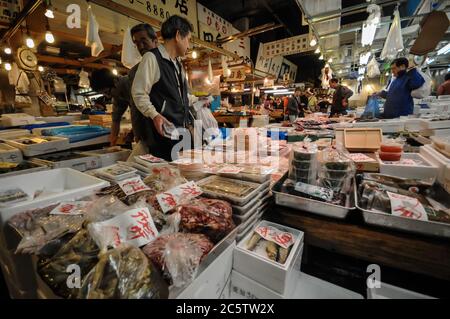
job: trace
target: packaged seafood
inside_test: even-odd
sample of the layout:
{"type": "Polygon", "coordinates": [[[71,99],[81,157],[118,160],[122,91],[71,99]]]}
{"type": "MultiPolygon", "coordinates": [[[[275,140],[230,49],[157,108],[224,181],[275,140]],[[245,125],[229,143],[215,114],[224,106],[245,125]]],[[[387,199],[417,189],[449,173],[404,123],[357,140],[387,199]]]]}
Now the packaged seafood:
{"type": "Polygon", "coordinates": [[[234,204],[242,206],[249,202],[256,194],[260,189],[261,185],[254,183],[230,179],[217,176],[211,176],[198,182],[198,186],[200,186],[205,194],[209,197],[226,200],[234,204]]]}
{"type": "Polygon", "coordinates": [[[126,161],[131,153],[131,151],[127,149],[124,149],[119,146],[110,147],[91,151],[82,152],[79,154],[90,156],[94,156],[99,158],[101,167],[106,167],[114,164],[119,161],[126,161]]]}
{"type": "Polygon", "coordinates": [[[132,168],[128,166],[117,164],[113,164],[115,165],[108,166],[100,169],[96,171],[96,174],[105,178],[106,178],[111,181],[118,181],[132,177],[136,175],[136,169],[132,168]]]}
{"type": "MultiPolygon", "coordinates": [[[[84,221],[84,215],[53,215],[49,214],[60,204],[56,204],[43,208],[24,212],[14,216],[8,221],[8,226],[15,231],[20,241],[16,247],[9,247],[15,249],[16,253],[29,254],[39,254],[41,249],[52,241],[56,241],[67,234],[78,232],[81,228],[84,221]]],[[[9,242],[8,245],[14,245],[9,242]]]]}
{"type": "Polygon", "coordinates": [[[167,299],[169,294],[168,285],[163,279],[158,269],[152,264],[141,250],[135,247],[122,245],[101,255],[98,262],[92,270],[85,277],[77,298],[84,299],[167,299]]]}
{"type": "Polygon", "coordinates": [[[5,142],[9,145],[19,149],[23,152],[24,155],[30,157],[49,153],[56,152],[68,149],[70,147],[68,139],[60,137],[45,137],[30,135],[26,135],[28,136],[24,136],[11,139],[6,139],[5,142]]]}
{"type": "Polygon", "coordinates": [[[54,169],[57,168],[71,168],[83,172],[87,170],[95,169],[101,167],[100,160],[95,156],[90,156],[81,154],[74,152],[68,151],[64,151],[66,152],[61,152],[43,155],[38,156],[31,159],[33,162],[48,166],[54,169]]]}
{"type": "Polygon", "coordinates": [[[230,204],[224,201],[204,198],[197,198],[186,204],[180,205],[176,210],[175,214],[179,214],[179,227],[180,231],[188,233],[198,233],[206,235],[215,243],[219,242],[222,239],[235,228],[235,225],[232,218],[232,209],[230,204]]]}
{"type": "Polygon", "coordinates": [[[0,163],[0,178],[10,176],[30,173],[38,171],[40,171],[48,169],[48,167],[42,164],[32,163],[34,162],[28,161],[23,161],[19,163],[14,163],[8,162],[4,163],[0,163]]]}
{"type": "Polygon", "coordinates": [[[37,271],[41,278],[53,291],[57,295],[64,298],[76,298],[79,293],[79,289],[75,288],[70,288],[67,284],[68,277],[71,275],[71,272],[67,272],[68,267],[74,264],[80,267],[80,274],[88,274],[93,267],[98,263],[98,259],[99,249],[94,241],[86,230],[82,229],[69,241],[59,249],[59,250],[53,257],[43,257],[38,260],[37,271]]]}
{"type": "Polygon", "coordinates": [[[25,193],[22,189],[18,188],[13,188],[15,189],[9,189],[1,191],[0,192],[0,206],[5,205],[10,205],[21,201],[25,201],[29,199],[29,197],[27,193],[25,193]]]}

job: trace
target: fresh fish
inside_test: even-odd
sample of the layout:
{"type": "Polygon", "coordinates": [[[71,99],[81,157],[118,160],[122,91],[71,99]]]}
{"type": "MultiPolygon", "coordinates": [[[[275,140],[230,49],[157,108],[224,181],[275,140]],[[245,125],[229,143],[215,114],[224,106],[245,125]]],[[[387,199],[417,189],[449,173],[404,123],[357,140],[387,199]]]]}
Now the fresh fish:
{"type": "Polygon", "coordinates": [[[266,251],[268,258],[274,261],[277,261],[278,250],[277,246],[274,242],[270,241],[267,241],[266,247],[266,251]]]}
{"type": "Polygon", "coordinates": [[[257,233],[255,231],[250,239],[247,243],[247,249],[249,250],[253,250],[256,246],[261,238],[263,238],[257,233]]]}
{"type": "Polygon", "coordinates": [[[279,263],[284,264],[286,261],[290,251],[290,247],[286,249],[287,248],[279,247],[279,251],[278,260],[279,263]]]}

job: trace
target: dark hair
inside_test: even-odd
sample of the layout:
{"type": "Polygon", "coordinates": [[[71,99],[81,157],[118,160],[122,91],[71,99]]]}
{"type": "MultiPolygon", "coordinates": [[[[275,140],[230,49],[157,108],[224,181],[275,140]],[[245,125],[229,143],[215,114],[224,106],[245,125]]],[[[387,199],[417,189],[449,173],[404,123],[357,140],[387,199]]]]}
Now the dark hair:
{"type": "Polygon", "coordinates": [[[162,25],[161,30],[161,34],[164,40],[169,40],[175,38],[178,30],[183,38],[187,36],[191,32],[193,32],[193,28],[190,22],[186,19],[177,15],[173,15],[165,21],[162,25]]]}
{"type": "Polygon", "coordinates": [[[336,78],[332,78],[329,82],[332,83],[337,83],[340,81],[336,78]]]}
{"type": "Polygon", "coordinates": [[[115,87],[115,82],[114,84],[115,77],[109,69],[105,68],[102,69],[96,70],[95,69],[92,73],[90,77],[90,81],[91,87],[93,90],[98,92],[107,89],[115,87]]]}
{"type": "Polygon", "coordinates": [[[130,31],[132,36],[137,32],[146,31],[148,35],[152,40],[157,39],[157,36],[154,30],[149,24],[145,23],[141,23],[134,26],[130,31]]]}
{"type": "Polygon", "coordinates": [[[297,92],[301,92],[302,91],[301,88],[297,87],[296,87],[294,91],[294,93],[297,92]]]}
{"type": "Polygon", "coordinates": [[[395,64],[397,67],[401,67],[399,66],[404,65],[407,69],[409,66],[409,62],[407,58],[398,58],[394,60],[391,64],[391,66],[395,64]]]}
{"type": "Polygon", "coordinates": [[[446,81],[450,80],[450,72],[446,74],[445,77],[445,81],[446,81]]]}

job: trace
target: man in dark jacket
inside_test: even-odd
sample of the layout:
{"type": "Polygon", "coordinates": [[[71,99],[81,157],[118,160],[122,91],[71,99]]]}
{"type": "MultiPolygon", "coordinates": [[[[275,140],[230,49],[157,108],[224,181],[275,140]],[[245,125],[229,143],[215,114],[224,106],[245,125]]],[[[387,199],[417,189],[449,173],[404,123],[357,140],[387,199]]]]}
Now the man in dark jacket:
{"type": "Polygon", "coordinates": [[[398,58],[391,63],[391,69],[392,73],[395,78],[389,85],[388,91],[383,91],[377,94],[379,96],[386,99],[384,107],[383,118],[396,118],[400,116],[405,116],[413,114],[414,108],[413,99],[411,95],[411,92],[421,87],[425,83],[424,79],[414,67],[408,70],[409,64],[407,58],[398,58]]]}
{"type": "Polygon", "coordinates": [[[333,77],[330,81],[330,87],[334,89],[335,91],[334,95],[333,96],[333,102],[332,104],[330,116],[339,115],[347,115],[348,99],[353,95],[353,91],[346,87],[342,85],[340,85],[338,79],[334,78],[333,77]]]}
{"type": "Polygon", "coordinates": [[[304,115],[304,111],[303,113],[304,106],[302,106],[301,94],[301,90],[300,88],[296,88],[293,97],[289,98],[288,105],[287,110],[288,108],[289,118],[291,123],[294,122],[297,117],[303,117],[304,115]]]}

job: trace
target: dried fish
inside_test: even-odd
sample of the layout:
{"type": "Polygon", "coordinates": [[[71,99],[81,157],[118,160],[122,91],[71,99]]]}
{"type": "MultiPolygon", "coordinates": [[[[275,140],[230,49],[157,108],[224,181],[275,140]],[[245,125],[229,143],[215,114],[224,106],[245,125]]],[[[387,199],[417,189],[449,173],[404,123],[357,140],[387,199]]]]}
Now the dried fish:
{"type": "Polygon", "coordinates": [[[280,246],[279,248],[278,255],[278,259],[277,261],[282,264],[284,264],[286,261],[290,251],[290,247],[287,249],[280,246]]]}
{"type": "Polygon", "coordinates": [[[268,258],[274,261],[277,261],[277,255],[278,251],[277,244],[271,241],[267,241],[266,244],[266,251],[268,258]]]}
{"type": "Polygon", "coordinates": [[[253,250],[261,239],[262,238],[258,233],[254,232],[252,236],[248,242],[247,243],[247,249],[249,250],[253,250]]]}

